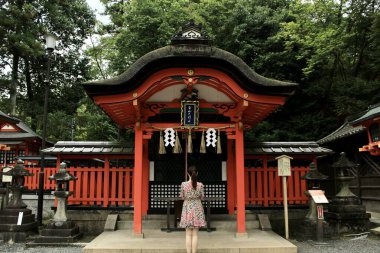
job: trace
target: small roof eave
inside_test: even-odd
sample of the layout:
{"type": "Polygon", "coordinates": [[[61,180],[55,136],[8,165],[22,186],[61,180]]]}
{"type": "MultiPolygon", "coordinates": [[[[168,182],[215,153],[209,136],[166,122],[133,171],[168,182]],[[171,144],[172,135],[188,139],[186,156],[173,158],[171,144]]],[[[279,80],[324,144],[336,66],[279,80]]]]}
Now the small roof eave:
{"type": "Polygon", "coordinates": [[[361,126],[359,126],[353,127],[350,123],[346,121],[345,123],[336,130],[328,135],[317,141],[318,145],[319,143],[320,145],[325,144],[341,139],[354,135],[356,135],[360,133],[365,132],[365,127],[361,126]]]}
{"type": "Polygon", "coordinates": [[[315,142],[259,142],[257,143],[245,143],[245,155],[280,155],[285,154],[290,156],[293,155],[319,155],[330,154],[334,152],[329,149],[321,147],[315,142]]]}
{"type": "Polygon", "coordinates": [[[360,117],[356,119],[351,121],[350,124],[354,126],[357,126],[361,124],[361,123],[374,118],[379,117],[380,117],[380,103],[375,105],[369,106],[369,107],[365,113],[360,117]]]}
{"type": "Polygon", "coordinates": [[[47,154],[61,154],[80,155],[84,155],[107,154],[115,155],[126,154],[134,154],[134,148],[132,144],[126,144],[113,142],[95,141],[88,141],[90,142],[82,141],[78,142],[72,141],[58,141],[54,147],[50,147],[41,151],[47,154]]]}

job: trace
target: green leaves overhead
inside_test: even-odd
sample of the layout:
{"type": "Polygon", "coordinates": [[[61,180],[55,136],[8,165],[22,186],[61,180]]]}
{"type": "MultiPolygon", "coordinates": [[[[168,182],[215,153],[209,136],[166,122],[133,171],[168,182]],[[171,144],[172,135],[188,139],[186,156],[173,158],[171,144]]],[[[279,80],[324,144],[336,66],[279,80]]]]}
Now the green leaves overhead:
{"type": "MultiPolygon", "coordinates": [[[[84,95],[80,83],[88,79],[107,79],[122,73],[134,62],[146,53],[169,44],[172,36],[191,19],[202,24],[216,46],[237,55],[260,74],[272,78],[299,82],[300,86],[295,95],[281,108],[273,114],[250,134],[254,139],[283,141],[290,140],[314,140],[322,137],[337,128],[344,118],[379,101],[380,87],[380,21],[378,1],[372,0],[205,0],[101,0],[105,7],[105,14],[109,15],[111,22],[107,24],[95,23],[94,15],[84,0],[67,1],[55,0],[11,0],[0,2],[0,106],[8,106],[7,96],[17,97],[19,115],[30,120],[32,127],[39,129],[43,103],[42,98],[46,66],[43,57],[45,53],[43,36],[48,30],[60,37],[53,65],[49,108],[54,120],[68,121],[73,118],[84,119],[76,121],[74,139],[115,139],[115,128],[102,112],[91,107],[88,101],[83,100],[84,95]],[[86,38],[88,38],[85,54],[80,53],[86,38]]],[[[62,133],[48,133],[55,139],[73,138],[68,128],[63,122],[62,133]]]]}

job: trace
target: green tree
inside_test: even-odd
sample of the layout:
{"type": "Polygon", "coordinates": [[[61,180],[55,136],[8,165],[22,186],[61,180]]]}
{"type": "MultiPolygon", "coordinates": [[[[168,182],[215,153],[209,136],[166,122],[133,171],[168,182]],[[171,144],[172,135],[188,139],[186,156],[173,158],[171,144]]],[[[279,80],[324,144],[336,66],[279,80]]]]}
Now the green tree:
{"type": "MultiPolygon", "coordinates": [[[[152,1],[141,1],[103,0],[107,12],[111,17],[111,24],[100,27],[101,37],[99,44],[89,51],[89,55],[101,55],[104,62],[103,66],[108,76],[114,76],[122,72],[137,59],[148,52],[168,44],[172,35],[185,23],[191,19],[203,24],[216,46],[236,54],[259,73],[269,77],[300,82],[300,86],[295,95],[291,97],[285,106],[280,108],[249,135],[262,140],[314,140],[322,137],[336,128],[347,116],[363,109],[379,99],[379,70],[378,66],[379,38],[379,6],[375,0],[358,1],[354,0],[310,0],[306,1],[298,0],[210,0],[188,1],[183,0],[171,1],[164,0],[152,1]]],[[[99,66],[93,63],[94,73],[98,73],[99,66]]]]}
{"type": "Polygon", "coordinates": [[[24,0],[0,1],[0,4],[0,55],[0,83],[6,85],[10,99],[10,106],[7,110],[12,114],[16,114],[25,119],[29,116],[32,129],[38,130],[40,115],[42,114],[43,98],[46,64],[43,36],[48,32],[56,35],[59,39],[52,65],[50,88],[50,100],[49,111],[62,110],[67,113],[75,112],[76,105],[83,96],[79,83],[87,79],[87,60],[80,52],[84,41],[94,25],[95,19],[94,15],[84,0],[67,1],[49,0],[28,1],[24,0]],[[16,107],[16,95],[19,104],[23,107],[16,107]]]}

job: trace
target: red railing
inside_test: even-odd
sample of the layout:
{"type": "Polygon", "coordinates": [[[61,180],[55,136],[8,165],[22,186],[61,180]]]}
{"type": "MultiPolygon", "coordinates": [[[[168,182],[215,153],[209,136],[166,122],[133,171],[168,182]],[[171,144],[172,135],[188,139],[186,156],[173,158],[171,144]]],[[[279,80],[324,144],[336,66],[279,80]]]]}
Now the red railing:
{"type": "MultiPolygon", "coordinates": [[[[71,181],[69,185],[69,190],[73,192],[73,195],[69,197],[68,201],[69,205],[80,205],[89,206],[93,205],[106,207],[111,206],[130,206],[133,202],[133,169],[129,168],[119,168],[113,167],[109,168],[81,167],[77,168],[71,167],[66,170],[70,173],[78,178],[76,181],[71,181]]],[[[34,176],[26,177],[24,185],[30,190],[34,190],[38,189],[39,176],[40,168],[27,168],[30,172],[34,173],[34,176]]],[[[56,173],[57,168],[45,168],[44,190],[55,190],[55,181],[49,180],[50,176],[56,173]]]]}
{"type": "MultiPolygon", "coordinates": [[[[133,204],[133,169],[129,168],[119,168],[115,167],[109,168],[83,167],[71,167],[67,170],[79,179],[70,183],[69,188],[73,192],[68,201],[70,205],[99,206],[107,207],[112,206],[129,206],[133,204]]],[[[271,167],[266,169],[259,167],[253,167],[249,168],[245,168],[245,192],[246,204],[265,207],[282,205],[282,180],[277,174],[277,168],[271,167]]],[[[308,199],[305,194],[306,186],[305,180],[301,180],[302,176],[309,171],[309,167],[292,167],[292,176],[288,178],[287,184],[288,194],[288,200],[290,205],[307,204],[308,199]]],[[[25,177],[25,186],[32,190],[38,189],[40,167],[33,168],[26,168],[35,176],[25,177]]],[[[51,175],[55,174],[57,168],[45,168],[45,190],[55,190],[55,182],[48,179],[51,175]]]]}
{"type": "MultiPolygon", "coordinates": [[[[247,205],[263,206],[265,207],[277,205],[282,205],[283,198],[282,193],[282,181],[277,172],[277,168],[270,167],[266,169],[259,167],[245,168],[245,199],[247,205]]],[[[305,194],[306,186],[305,180],[301,180],[302,176],[309,171],[309,167],[292,167],[292,176],[288,177],[287,178],[288,203],[291,205],[302,204],[307,204],[308,199],[305,194]]]]}

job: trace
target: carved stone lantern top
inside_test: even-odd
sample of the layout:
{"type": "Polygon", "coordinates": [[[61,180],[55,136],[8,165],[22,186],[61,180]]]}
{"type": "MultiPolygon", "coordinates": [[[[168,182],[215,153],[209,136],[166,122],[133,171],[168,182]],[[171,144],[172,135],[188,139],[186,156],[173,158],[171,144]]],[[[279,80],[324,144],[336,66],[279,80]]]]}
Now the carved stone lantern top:
{"type": "Polygon", "coordinates": [[[313,162],[308,166],[310,167],[310,171],[303,176],[302,175],[302,179],[304,179],[312,181],[318,181],[325,180],[329,177],[321,173],[317,170],[317,166],[313,162]]]}
{"type": "Polygon", "coordinates": [[[2,173],[3,175],[15,177],[33,176],[34,174],[29,172],[29,171],[25,169],[24,165],[24,161],[20,159],[18,159],[15,167],[12,169],[6,172],[2,173]]]}
{"type": "Polygon", "coordinates": [[[73,180],[77,180],[77,177],[76,177],[71,174],[66,170],[67,166],[66,163],[62,162],[60,165],[60,167],[59,171],[55,174],[49,177],[50,180],[55,180],[60,183],[68,182],[73,180]]]}
{"type": "Polygon", "coordinates": [[[354,163],[349,160],[344,152],[342,152],[341,151],[340,156],[336,162],[332,164],[332,166],[333,168],[338,170],[338,172],[336,178],[342,180],[346,180],[344,179],[350,180],[354,178],[352,173],[351,170],[355,168],[359,165],[354,163]]]}

